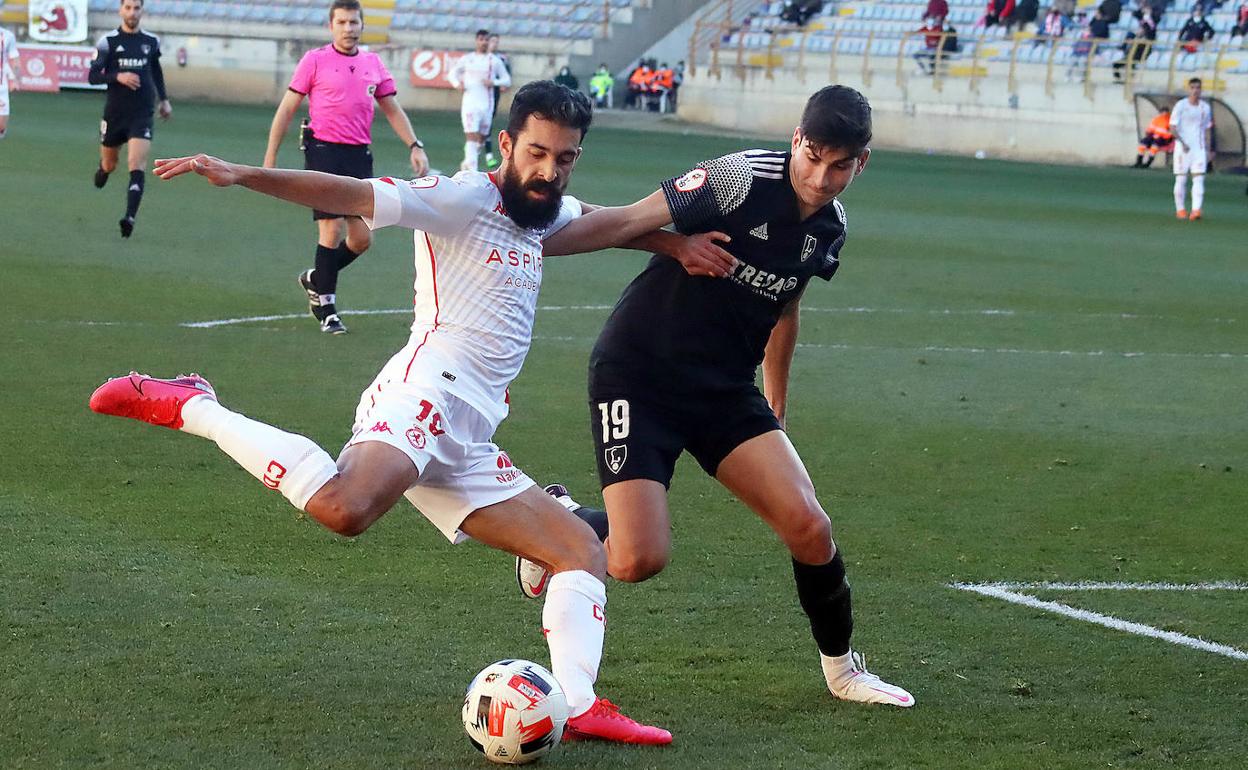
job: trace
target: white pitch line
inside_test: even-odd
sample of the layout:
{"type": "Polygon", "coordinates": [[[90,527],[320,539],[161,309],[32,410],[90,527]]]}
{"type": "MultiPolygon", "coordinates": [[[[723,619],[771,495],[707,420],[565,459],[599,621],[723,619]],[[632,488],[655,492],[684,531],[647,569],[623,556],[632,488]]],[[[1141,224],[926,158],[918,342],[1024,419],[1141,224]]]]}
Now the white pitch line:
{"type": "Polygon", "coordinates": [[[969,586],[977,585],[1013,591],[1026,590],[1081,591],[1160,591],[1183,592],[1210,591],[1248,591],[1248,583],[1232,581],[1217,581],[1188,584],[1183,584],[1164,582],[1060,582],[1042,581],[1040,582],[998,582],[974,584],[966,583],[954,583],[954,587],[970,590],[969,586]]]}
{"type": "Polygon", "coordinates": [[[1174,644],[1221,655],[1237,660],[1248,661],[1248,652],[1230,646],[1204,640],[1183,634],[1090,611],[1055,602],[1042,600],[1032,596],[1005,589],[994,585],[955,583],[951,587],[1080,620],[1116,630],[1166,641],[1174,644]]]}

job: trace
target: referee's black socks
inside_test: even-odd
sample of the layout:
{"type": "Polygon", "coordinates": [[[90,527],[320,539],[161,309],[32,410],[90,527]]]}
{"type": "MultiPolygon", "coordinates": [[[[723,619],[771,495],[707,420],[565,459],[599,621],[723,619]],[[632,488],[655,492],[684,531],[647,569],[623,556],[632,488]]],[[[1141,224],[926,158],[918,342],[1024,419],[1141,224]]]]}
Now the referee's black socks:
{"type": "Polygon", "coordinates": [[[314,266],[315,270],[312,279],[318,293],[322,295],[329,295],[336,294],[336,290],[339,272],[351,264],[358,258],[359,254],[348,248],[345,241],[336,247],[328,247],[318,244],[316,250],[314,266]]]}
{"type": "Polygon", "coordinates": [[[130,180],[127,193],[127,199],[126,218],[133,219],[136,215],[140,205],[144,191],[145,177],[144,171],[140,170],[132,170],[130,173],[130,180]]]}
{"type": "Polygon", "coordinates": [[[799,601],[809,620],[814,638],[821,652],[830,657],[838,657],[849,653],[853,624],[850,596],[850,587],[846,579],[845,565],[838,550],[829,563],[822,565],[807,565],[793,560],[793,567],[799,601]]]}

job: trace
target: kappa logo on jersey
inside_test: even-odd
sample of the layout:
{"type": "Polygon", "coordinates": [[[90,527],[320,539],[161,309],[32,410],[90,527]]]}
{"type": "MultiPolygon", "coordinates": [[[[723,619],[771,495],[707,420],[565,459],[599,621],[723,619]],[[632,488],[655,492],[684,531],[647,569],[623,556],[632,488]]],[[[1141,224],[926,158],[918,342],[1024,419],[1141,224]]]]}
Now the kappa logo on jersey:
{"type": "Polygon", "coordinates": [[[760,225],[749,231],[749,235],[750,235],[765,241],[768,240],[767,222],[760,225]]]}
{"type": "Polygon", "coordinates": [[[500,472],[496,477],[498,482],[504,484],[509,484],[516,480],[521,474],[519,470],[515,468],[507,453],[500,451],[499,455],[496,461],[497,466],[500,472]]]}
{"type": "Polygon", "coordinates": [[[606,448],[605,453],[605,458],[608,469],[614,474],[618,475],[623,466],[626,461],[627,455],[627,445],[618,445],[606,448]]]}
{"type": "Polygon", "coordinates": [[[370,428],[369,432],[378,432],[376,433],[384,432],[393,435],[392,431],[388,425],[388,421],[379,421],[370,428]]]}
{"type": "Polygon", "coordinates": [[[675,182],[675,187],[678,191],[685,192],[692,192],[702,187],[705,183],[707,179],[707,173],[705,169],[697,168],[692,170],[675,182]]]}
{"type": "Polygon", "coordinates": [[[493,212],[499,214],[503,216],[508,216],[506,211],[503,207],[501,201],[494,206],[493,212]]]}
{"type": "Polygon", "coordinates": [[[405,434],[410,444],[417,450],[422,450],[426,447],[427,441],[426,434],[418,427],[414,426],[407,430],[405,434]]]}
{"type": "Polygon", "coordinates": [[[815,251],[817,244],[817,239],[812,235],[807,234],[805,238],[800,258],[801,262],[805,262],[815,251]]]}

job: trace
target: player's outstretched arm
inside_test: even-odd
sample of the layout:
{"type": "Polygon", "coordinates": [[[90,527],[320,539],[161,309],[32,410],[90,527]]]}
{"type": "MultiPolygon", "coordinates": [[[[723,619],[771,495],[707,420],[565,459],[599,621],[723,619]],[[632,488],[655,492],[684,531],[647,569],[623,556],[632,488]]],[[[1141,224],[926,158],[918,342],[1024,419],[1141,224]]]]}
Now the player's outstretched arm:
{"type": "Polygon", "coordinates": [[[371,218],[374,211],[373,188],[369,181],[312,171],[262,168],[232,163],[208,155],[200,154],[186,157],[156,160],[154,170],[158,177],[167,180],[188,173],[196,173],[208,179],[213,185],[223,187],[236,185],[311,208],[339,212],[343,214],[371,218]]]}
{"type": "Polygon", "coordinates": [[[544,241],[543,254],[549,256],[586,253],[614,247],[621,247],[635,239],[661,229],[673,222],[663,192],[659,190],[643,199],[627,206],[598,208],[570,223],[544,241]]]}
{"type": "Polygon", "coordinates": [[[734,256],[717,244],[731,242],[731,237],[724,233],[715,231],[687,236],[666,230],[657,230],[634,239],[624,244],[625,248],[647,251],[668,256],[680,263],[688,274],[694,276],[726,277],[732,274],[738,264],[734,256]]]}

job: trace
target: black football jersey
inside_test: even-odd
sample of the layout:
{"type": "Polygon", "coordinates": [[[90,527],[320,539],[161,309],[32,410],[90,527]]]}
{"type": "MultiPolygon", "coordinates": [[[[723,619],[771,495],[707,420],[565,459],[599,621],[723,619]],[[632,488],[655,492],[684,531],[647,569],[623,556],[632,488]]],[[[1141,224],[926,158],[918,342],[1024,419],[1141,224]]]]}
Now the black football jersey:
{"type": "Polygon", "coordinates": [[[119,28],[107,33],[99,39],[88,77],[90,84],[108,84],[104,116],[114,118],[153,113],[155,100],[167,98],[160,58],[161,53],[159,38],[141,30],[131,33],[119,28]],[[117,82],[116,77],[121,72],[132,72],[140,75],[141,85],[136,91],[117,82]]]}
{"type": "Polygon", "coordinates": [[[740,263],[729,278],[691,277],[675,259],[658,254],[627,287],[608,320],[592,352],[590,363],[595,383],[624,382],[689,393],[751,387],[771,333],[786,305],[800,296],[811,277],[833,278],[846,235],[845,209],[835,200],[803,222],[789,176],[790,152],[750,150],[704,162],[683,175],[661,184],[676,229],[685,235],[720,230],[733,239],[724,246],[740,263]]]}

